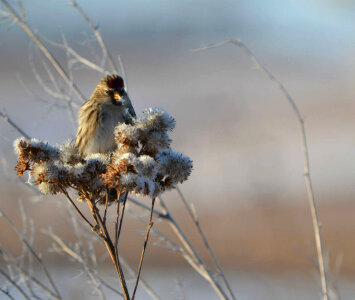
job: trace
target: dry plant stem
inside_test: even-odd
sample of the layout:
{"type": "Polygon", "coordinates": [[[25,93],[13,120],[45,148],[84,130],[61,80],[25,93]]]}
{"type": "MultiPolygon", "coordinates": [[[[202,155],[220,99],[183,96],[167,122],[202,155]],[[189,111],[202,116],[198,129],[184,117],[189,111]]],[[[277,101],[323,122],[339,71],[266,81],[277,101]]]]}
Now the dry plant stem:
{"type": "Polygon", "coordinates": [[[64,49],[76,59],[77,61],[91,69],[99,72],[100,73],[105,73],[105,69],[101,67],[89,60],[85,58],[79,54],[72,48],[66,43],[67,44],[61,44],[48,39],[46,37],[42,36],[40,36],[41,38],[42,39],[46,41],[49,44],[56,47],[64,49]]]}
{"type": "Polygon", "coordinates": [[[1,274],[14,286],[25,299],[30,300],[29,296],[27,296],[27,295],[19,285],[13,280],[12,280],[10,276],[0,269],[0,274],[1,274]]]}
{"type": "Polygon", "coordinates": [[[88,219],[87,219],[76,205],[67,192],[64,188],[60,186],[60,188],[63,193],[68,199],[71,203],[75,209],[84,221],[88,224],[91,229],[95,228],[94,227],[88,219]]]}
{"type": "Polygon", "coordinates": [[[110,53],[107,48],[99,31],[95,25],[94,27],[94,25],[86,14],[81,8],[75,0],[73,0],[71,3],[72,6],[77,9],[80,14],[85,20],[88,24],[92,30],[100,46],[101,47],[105,57],[107,58],[110,64],[113,71],[117,73],[118,73],[118,70],[116,66],[110,53]]]}
{"type": "Polygon", "coordinates": [[[297,106],[294,100],[281,82],[262,64],[259,61],[247,46],[239,40],[227,40],[225,41],[194,50],[195,51],[205,50],[222,46],[229,43],[238,47],[244,51],[259,70],[265,74],[280,90],[291,106],[297,118],[300,129],[304,164],[304,173],[307,192],[311,213],[315,240],[317,252],[318,264],[321,282],[322,292],[322,300],[329,300],[327,277],[324,260],[324,256],[321,237],[320,226],[312,184],[310,173],[309,153],[308,149],[306,133],[304,123],[304,119],[297,106]]]}
{"type": "MultiPolygon", "coordinates": [[[[117,232],[116,247],[118,247],[118,243],[120,236],[123,223],[123,219],[125,211],[126,204],[127,200],[128,192],[125,192],[122,202],[122,212],[119,225],[117,232]]],[[[117,200],[120,201],[120,199],[117,200]]],[[[118,253],[118,248],[117,251],[118,253]]]]}
{"type": "MultiPolygon", "coordinates": [[[[120,211],[120,201],[118,196],[117,207],[116,214],[115,231],[115,238],[114,243],[116,259],[117,259],[118,255],[118,229],[119,225],[120,211]]],[[[117,189],[117,193],[119,196],[119,192],[117,189]]]]}
{"type": "Polygon", "coordinates": [[[44,292],[46,293],[51,297],[55,299],[61,299],[49,289],[36,278],[34,277],[21,267],[13,257],[12,257],[2,249],[1,248],[1,253],[5,261],[16,269],[22,276],[27,278],[31,280],[34,284],[36,284],[38,288],[39,288],[44,292]]]}
{"type": "Polygon", "coordinates": [[[10,124],[10,126],[11,126],[23,136],[27,139],[30,139],[29,135],[28,135],[19,127],[14,123],[8,115],[2,112],[0,112],[0,117],[4,119],[6,122],[10,124]]]}
{"type": "Polygon", "coordinates": [[[53,289],[58,298],[61,299],[60,293],[55,284],[46,267],[41,258],[35,251],[24,236],[22,234],[20,230],[10,218],[4,213],[2,209],[0,209],[0,216],[2,216],[6,219],[16,232],[28,249],[32,255],[37,261],[41,267],[53,289]]]}
{"type": "Polygon", "coordinates": [[[118,62],[120,66],[121,72],[121,74],[124,80],[125,84],[125,88],[128,93],[129,90],[128,85],[128,81],[125,69],[124,64],[122,60],[120,55],[118,55],[118,62]]]}
{"type": "Polygon", "coordinates": [[[4,294],[10,299],[13,300],[17,300],[9,294],[10,293],[5,290],[1,288],[0,287],[0,291],[4,294]]]}
{"type": "MultiPolygon", "coordinates": [[[[160,300],[159,296],[155,293],[149,285],[144,279],[143,276],[140,280],[141,285],[145,290],[151,297],[152,299],[156,300],[160,300]]],[[[133,268],[130,265],[122,256],[121,259],[122,264],[127,271],[129,272],[131,276],[136,277],[137,275],[133,268]]]]}
{"type": "MultiPolygon", "coordinates": [[[[87,198],[87,202],[91,210],[93,217],[98,225],[99,225],[103,233],[97,233],[103,240],[113,263],[119,276],[123,291],[125,300],[130,300],[127,285],[124,276],[123,272],[118,256],[116,258],[115,252],[115,248],[108,233],[106,226],[103,222],[98,210],[94,203],[87,198]]],[[[84,221],[87,223],[92,230],[95,228],[87,218],[83,214],[70,197],[64,188],[60,187],[62,191],[66,196],[84,221]]]]}
{"type": "Polygon", "coordinates": [[[110,239],[104,239],[104,242],[106,246],[112,260],[115,266],[117,272],[119,276],[125,300],[130,300],[130,298],[127,286],[123,272],[119,258],[119,256],[116,256],[115,252],[115,248],[112,243],[110,239]]]}
{"type": "Polygon", "coordinates": [[[106,194],[105,205],[104,212],[103,223],[106,224],[107,211],[108,207],[108,191],[106,187],[106,194]]]}
{"type": "MultiPolygon", "coordinates": [[[[50,236],[57,244],[60,248],[60,251],[56,250],[54,250],[58,253],[62,252],[65,253],[76,261],[82,265],[85,271],[88,275],[91,281],[96,282],[94,281],[99,281],[102,285],[106,287],[112,291],[123,297],[123,294],[118,291],[105,282],[105,281],[92,271],[86,263],[84,259],[84,258],[68,245],[57,235],[50,230],[46,231],[42,231],[47,235],[50,236]]],[[[105,298],[101,290],[97,290],[100,295],[102,293],[102,298],[105,298]]]]}
{"type": "MultiPolygon", "coordinates": [[[[135,205],[147,210],[150,210],[149,206],[142,203],[136,200],[131,197],[128,197],[128,199],[131,203],[135,204],[135,205]]],[[[169,219],[169,217],[165,214],[158,211],[154,209],[152,213],[161,219],[169,219]]]]}
{"type": "Polygon", "coordinates": [[[219,272],[219,273],[223,280],[233,300],[235,300],[236,299],[222,268],[217,258],[209,244],[209,243],[206,236],[203,231],[200,225],[199,219],[196,213],[192,209],[192,208],[188,203],[182,192],[178,186],[177,185],[176,189],[180,197],[184,204],[184,205],[195,224],[202,238],[205,245],[205,246],[209,252],[219,272]]]}
{"type": "Polygon", "coordinates": [[[92,281],[97,279],[103,285],[114,292],[123,297],[123,294],[122,294],[118,291],[109,285],[90,269],[86,264],[85,260],[74,250],[65,243],[59,236],[55,234],[50,230],[46,231],[42,231],[51,237],[57,244],[60,248],[60,250],[68,255],[74,259],[74,260],[83,265],[84,268],[87,272],[89,276],[92,281]]]}
{"type": "Polygon", "coordinates": [[[40,41],[36,35],[30,28],[15,11],[6,0],[0,0],[1,2],[11,14],[13,18],[23,29],[34,42],[42,52],[47,58],[56,70],[66,83],[74,92],[82,102],[85,102],[85,98],[79,89],[73,81],[71,81],[69,77],[65,71],[56,59],[50,52],[46,46],[40,41]]]}
{"type": "Polygon", "coordinates": [[[116,250],[114,245],[113,244],[105,224],[103,222],[100,215],[98,210],[94,203],[89,200],[86,201],[89,205],[92,211],[94,218],[98,223],[104,235],[100,235],[103,239],[112,261],[114,264],[117,272],[119,276],[124,296],[125,300],[129,300],[130,298],[127,286],[123,272],[118,255],[116,257],[116,250]]]}
{"type": "Polygon", "coordinates": [[[228,297],[220,285],[213,276],[204,263],[185,235],[182,230],[171,215],[169,211],[162,198],[158,196],[158,200],[164,214],[167,215],[167,219],[169,222],[170,227],[171,227],[179,239],[189,255],[185,257],[189,264],[204,278],[208,281],[215,290],[221,299],[225,299],[225,300],[229,299],[228,297]],[[189,259],[190,256],[193,259],[189,259]]]}
{"type": "Polygon", "coordinates": [[[153,211],[156,198],[154,197],[152,200],[152,202],[150,212],[149,222],[148,224],[144,242],[143,249],[142,251],[138,269],[136,281],[134,289],[132,296],[132,300],[134,300],[135,296],[137,290],[141,272],[142,267],[144,258],[145,252],[147,245],[150,231],[153,225],[152,219],[153,215],[153,211]]]}

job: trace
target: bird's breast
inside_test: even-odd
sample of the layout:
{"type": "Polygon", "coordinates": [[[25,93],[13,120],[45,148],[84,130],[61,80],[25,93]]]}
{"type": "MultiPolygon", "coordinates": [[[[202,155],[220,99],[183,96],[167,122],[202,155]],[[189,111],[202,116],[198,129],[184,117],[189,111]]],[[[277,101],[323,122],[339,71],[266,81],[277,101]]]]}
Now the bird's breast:
{"type": "Polygon", "coordinates": [[[124,116],[122,110],[114,109],[107,109],[103,108],[100,113],[99,120],[99,125],[96,130],[96,131],[92,140],[88,146],[87,153],[95,153],[99,152],[101,153],[105,153],[115,150],[116,146],[114,135],[114,129],[119,122],[124,122],[124,116]]]}

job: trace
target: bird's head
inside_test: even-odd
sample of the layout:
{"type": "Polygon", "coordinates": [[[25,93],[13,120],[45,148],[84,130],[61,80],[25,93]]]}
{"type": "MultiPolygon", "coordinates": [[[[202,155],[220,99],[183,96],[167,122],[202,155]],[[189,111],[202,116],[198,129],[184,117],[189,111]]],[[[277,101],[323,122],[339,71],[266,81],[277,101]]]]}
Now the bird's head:
{"type": "Polygon", "coordinates": [[[124,104],[126,96],[127,96],[126,92],[124,88],[124,80],[119,76],[115,74],[111,75],[108,75],[102,78],[95,90],[93,95],[95,99],[99,99],[104,102],[107,102],[107,104],[112,104],[117,106],[121,106],[124,104]]]}

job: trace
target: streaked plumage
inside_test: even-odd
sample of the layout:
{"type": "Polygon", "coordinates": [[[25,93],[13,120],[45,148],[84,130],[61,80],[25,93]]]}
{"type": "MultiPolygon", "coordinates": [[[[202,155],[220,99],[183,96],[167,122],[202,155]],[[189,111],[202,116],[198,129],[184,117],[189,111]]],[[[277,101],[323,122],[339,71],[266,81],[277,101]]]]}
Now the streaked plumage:
{"type": "Polygon", "coordinates": [[[106,75],[98,84],[89,100],[82,105],[79,112],[79,125],[76,140],[76,145],[80,154],[86,155],[94,153],[106,153],[114,150],[116,146],[114,139],[114,127],[117,126],[118,122],[131,123],[133,119],[136,115],[130,100],[124,89],[124,83],[122,78],[117,75],[106,75]]]}

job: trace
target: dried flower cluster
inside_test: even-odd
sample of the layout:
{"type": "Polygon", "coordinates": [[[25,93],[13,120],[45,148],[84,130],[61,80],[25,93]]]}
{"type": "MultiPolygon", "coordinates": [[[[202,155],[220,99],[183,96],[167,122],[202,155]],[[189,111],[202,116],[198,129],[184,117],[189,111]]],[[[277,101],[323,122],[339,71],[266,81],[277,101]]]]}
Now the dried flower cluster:
{"type": "Polygon", "coordinates": [[[35,185],[39,185],[39,190],[45,194],[55,194],[68,188],[72,188],[78,191],[79,199],[89,199],[103,202],[107,189],[111,191],[109,195],[111,201],[117,198],[116,190],[120,193],[129,192],[153,197],[166,190],[173,188],[178,184],[186,180],[192,171],[192,163],[189,158],[170,149],[171,140],[168,134],[175,126],[175,121],[162,109],[148,109],[143,112],[142,118],[135,120],[133,125],[119,124],[115,130],[115,136],[117,148],[113,153],[103,154],[99,153],[85,157],[79,155],[74,145],[67,143],[59,147],[55,147],[35,139],[29,140],[19,139],[14,142],[15,151],[19,159],[15,168],[19,177],[26,171],[29,171],[35,185]]]}

